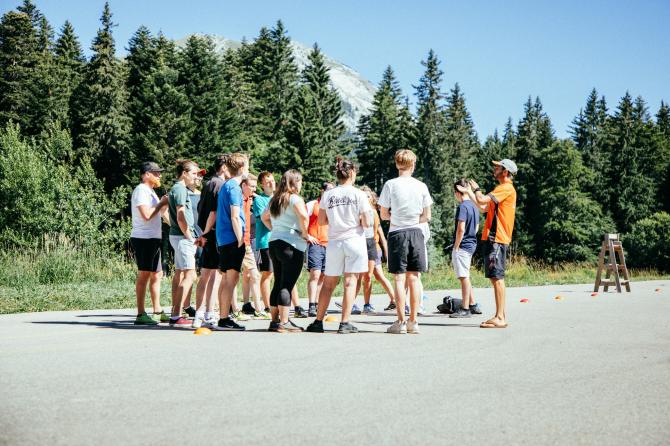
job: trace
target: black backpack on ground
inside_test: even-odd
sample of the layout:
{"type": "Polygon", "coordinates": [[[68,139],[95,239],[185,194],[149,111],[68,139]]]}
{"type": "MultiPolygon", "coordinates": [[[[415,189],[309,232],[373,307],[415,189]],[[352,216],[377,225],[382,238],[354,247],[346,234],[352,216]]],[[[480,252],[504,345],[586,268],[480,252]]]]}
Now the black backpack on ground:
{"type": "Polygon", "coordinates": [[[451,314],[457,312],[461,308],[462,302],[462,298],[454,298],[450,296],[443,297],[443,303],[437,306],[438,312],[445,314],[451,314]]]}

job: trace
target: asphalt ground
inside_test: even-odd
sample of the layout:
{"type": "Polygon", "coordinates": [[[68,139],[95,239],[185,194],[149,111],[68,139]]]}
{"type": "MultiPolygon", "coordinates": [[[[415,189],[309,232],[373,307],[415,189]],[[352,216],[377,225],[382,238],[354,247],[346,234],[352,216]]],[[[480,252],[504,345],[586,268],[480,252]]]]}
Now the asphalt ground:
{"type": "MultiPolygon", "coordinates": [[[[0,445],[228,444],[333,445],[509,444],[547,445],[668,445],[670,441],[670,281],[632,283],[632,293],[602,293],[591,297],[591,285],[508,288],[508,329],[480,329],[477,324],[492,315],[494,306],[491,288],[474,290],[485,314],[469,319],[453,319],[433,313],[420,318],[421,335],[392,335],[383,333],[395,318],[390,312],[351,318],[362,332],[354,335],[336,335],[337,323],[326,323],[327,334],[279,334],[266,332],[268,321],[249,321],[245,333],[215,332],[208,336],[194,336],[192,330],[133,326],[134,310],[111,310],[37,313],[0,316],[0,445]]],[[[445,294],[458,295],[458,291],[427,292],[432,312],[445,294]]],[[[375,295],[372,302],[379,310],[387,304],[387,298],[375,295]]],[[[304,327],[312,319],[297,319],[304,327]]]]}

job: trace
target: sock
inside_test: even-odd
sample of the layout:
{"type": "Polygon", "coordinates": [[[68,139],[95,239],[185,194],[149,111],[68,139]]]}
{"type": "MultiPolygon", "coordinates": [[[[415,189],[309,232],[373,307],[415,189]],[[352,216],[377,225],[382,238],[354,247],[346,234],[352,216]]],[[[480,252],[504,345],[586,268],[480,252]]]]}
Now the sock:
{"type": "Polygon", "coordinates": [[[171,315],[170,320],[174,320],[174,321],[178,320],[181,316],[172,316],[171,315]]]}
{"type": "Polygon", "coordinates": [[[207,319],[208,320],[213,318],[214,317],[214,313],[210,311],[206,311],[208,312],[205,312],[205,319],[207,319]]]}
{"type": "Polygon", "coordinates": [[[200,311],[196,311],[195,318],[203,320],[204,318],[204,312],[200,311]]]}

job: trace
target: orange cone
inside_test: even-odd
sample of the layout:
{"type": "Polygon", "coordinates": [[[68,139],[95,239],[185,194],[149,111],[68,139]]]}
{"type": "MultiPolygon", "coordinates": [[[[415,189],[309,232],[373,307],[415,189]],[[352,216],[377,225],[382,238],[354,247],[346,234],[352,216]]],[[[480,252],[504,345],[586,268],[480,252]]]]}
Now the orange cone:
{"type": "Polygon", "coordinates": [[[599,293],[595,292],[590,294],[592,295],[590,296],[594,297],[598,295],[598,294],[599,293]]]}
{"type": "Polygon", "coordinates": [[[209,328],[203,327],[196,329],[194,332],[195,335],[210,335],[212,332],[209,328]]]}
{"type": "Polygon", "coordinates": [[[526,303],[530,300],[526,298],[523,298],[519,300],[521,301],[519,302],[524,303],[526,303]]]}
{"type": "Polygon", "coordinates": [[[337,322],[338,320],[335,316],[331,315],[324,317],[324,322],[337,322]]]}

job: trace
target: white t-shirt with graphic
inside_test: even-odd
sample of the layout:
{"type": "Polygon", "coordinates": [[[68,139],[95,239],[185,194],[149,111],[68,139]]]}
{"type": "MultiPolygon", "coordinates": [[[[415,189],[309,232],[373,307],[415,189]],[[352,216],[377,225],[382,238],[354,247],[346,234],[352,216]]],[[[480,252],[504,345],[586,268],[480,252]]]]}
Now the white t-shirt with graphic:
{"type": "Polygon", "coordinates": [[[340,185],[324,193],[320,203],[320,209],[325,210],[328,218],[328,235],[329,241],[342,240],[358,236],[363,236],[364,230],[360,222],[361,215],[371,210],[367,195],[358,189],[350,185],[344,186],[340,185]]]}
{"type": "Polygon", "coordinates": [[[131,199],[132,226],[131,237],[134,238],[148,239],[155,238],[160,239],[162,235],[161,230],[161,216],[158,212],[150,221],[145,221],[140,214],[138,207],[144,205],[154,208],[160,201],[157,195],[153,189],[141,182],[133,191],[131,199]]]}
{"type": "Polygon", "coordinates": [[[379,200],[379,205],[386,208],[390,209],[391,217],[391,222],[389,232],[415,227],[419,227],[419,219],[425,208],[431,206],[433,202],[426,185],[422,182],[412,177],[398,177],[386,182],[382,190],[379,200]]]}

